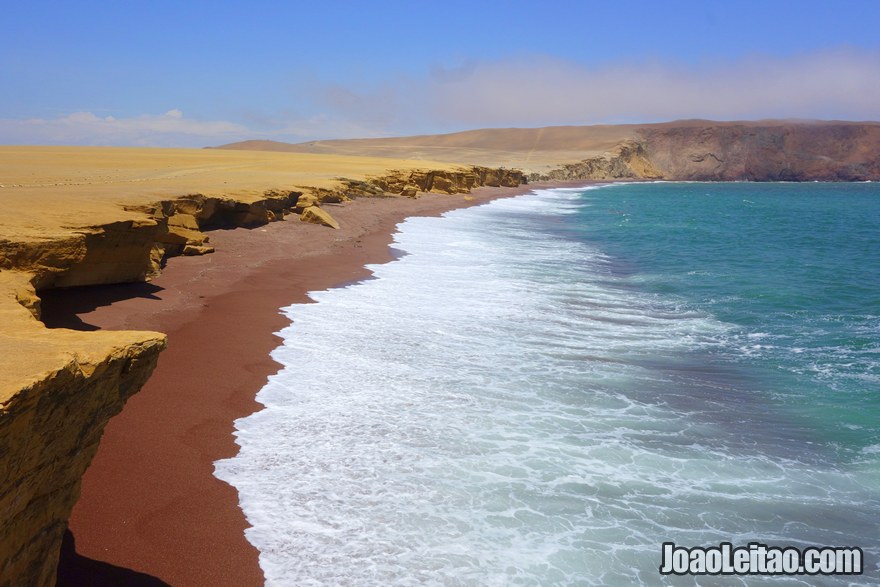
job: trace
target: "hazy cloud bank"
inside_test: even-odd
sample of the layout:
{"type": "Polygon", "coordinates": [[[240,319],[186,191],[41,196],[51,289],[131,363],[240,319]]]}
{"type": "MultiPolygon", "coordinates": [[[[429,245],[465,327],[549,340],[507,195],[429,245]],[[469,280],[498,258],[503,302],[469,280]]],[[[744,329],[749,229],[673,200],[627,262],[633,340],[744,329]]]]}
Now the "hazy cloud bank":
{"type": "Polygon", "coordinates": [[[249,131],[244,125],[222,121],[202,121],[186,118],[180,110],[174,109],[160,115],[142,115],[128,118],[100,117],[90,112],[78,112],[52,119],[32,119],[20,120],[0,119],[0,142],[17,144],[48,145],[68,144],[73,145],[140,146],[167,146],[200,147],[215,141],[233,140],[249,131]]]}
{"type": "Polygon", "coordinates": [[[50,144],[202,147],[253,138],[265,138],[291,142],[332,138],[352,138],[448,132],[470,128],[652,122],[688,118],[727,120],[793,118],[880,120],[880,53],[853,49],[838,49],[786,58],[751,57],[733,61],[681,65],[652,61],[591,67],[552,57],[532,57],[467,63],[459,68],[430,68],[422,78],[398,75],[374,82],[369,89],[353,87],[343,81],[307,79],[291,94],[288,114],[268,111],[262,104],[248,105],[265,116],[244,121],[209,121],[186,117],[177,108],[156,116],[147,114],[127,118],[101,117],[89,112],[76,112],[65,116],[24,120],[0,119],[0,144],[50,144]]]}
{"type": "Polygon", "coordinates": [[[880,120],[880,53],[841,49],[785,58],[751,57],[733,61],[692,64],[673,64],[651,61],[590,67],[552,57],[537,57],[470,63],[455,69],[434,68],[425,80],[395,79],[366,92],[334,84],[325,85],[321,104],[338,117],[373,121],[393,131],[426,132],[440,127],[448,130],[497,126],[531,126],[662,121],[691,118],[730,120],[773,118],[801,118],[867,120],[880,120]]]}
{"type": "Polygon", "coordinates": [[[146,114],[127,118],[101,117],[91,112],[78,112],[50,119],[37,118],[20,120],[0,118],[0,144],[171,147],[196,147],[214,146],[249,139],[270,139],[295,142],[323,138],[378,136],[376,128],[337,114],[322,114],[289,120],[282,117],[275,117],[269,129],[264,120],[255,126],[231,121],[205,121],[187,117],[177,108],[160,115],[146,114]]]}
{"type": "Polygon", "coordinates": [[[450,81],[435,77],[429,91],[431,112],[440,120],[466,124],[523,124],[528,125],[655,121],[687,118],[734,119],[787,118],[836,118],[862,120],[880,118],[880,54],[839,50],[784,59],[753,57],[733,62],[690,66],[655,63],[616,65],[593,69],[551,58],[481,64],[474,67],[461,79],[450,81]]]}

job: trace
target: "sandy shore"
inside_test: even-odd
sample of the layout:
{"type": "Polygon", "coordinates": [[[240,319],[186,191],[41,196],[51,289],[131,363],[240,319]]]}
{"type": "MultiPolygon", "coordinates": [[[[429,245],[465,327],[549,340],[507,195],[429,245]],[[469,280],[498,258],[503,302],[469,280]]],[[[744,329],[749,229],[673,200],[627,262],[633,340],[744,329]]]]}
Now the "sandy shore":
{"type": "Polygon", "coordinates": [[[260,408],[253,397],[279,365],[268,356],[280,339],[273,334],[288,323],[278,308],[307,300],[306,292],[324,289],[369,276],[364,264],[391,261],[394,252],[388,247],[395,225],[408,216],[437,215],[447,210],[529,191],[534,185],[514,189],[482,188],[468,198],[430,194],[417,199],[363,199],[347,204],[326,207],[343,226],[339,231],[289,220],[250,230],[215,231],[209,234],[218,251],[210,256],[172,259],[160,277],[150,283],[97,287],[47,293],[44,299],[44,317],[49,325],[93,329],[145,329],[166,332],[169,342],[150,381],[107,426],[98,454],[83,479],[81,498],[73,512],[60,572],[61,584],[77,584],[88,576],[90,584],[185,585],[263,585],[257,551],[244,539],[245,522],[235,489],[213,477],[213,462],[237,453],[232,422],[260,408]]]}

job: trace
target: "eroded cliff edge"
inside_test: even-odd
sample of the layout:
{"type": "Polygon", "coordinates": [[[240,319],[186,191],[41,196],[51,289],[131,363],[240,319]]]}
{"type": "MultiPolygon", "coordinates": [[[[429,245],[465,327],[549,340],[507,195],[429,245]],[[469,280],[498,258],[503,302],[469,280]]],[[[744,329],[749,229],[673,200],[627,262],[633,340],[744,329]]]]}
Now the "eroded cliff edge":
{"type": "Polygon", "coordinates": [[[164,334],[151,332],[86,332],[46,328],[40,321],[39,291],[51,288],[144,281],[158,273],[169,257],[211,253],[208,231],[217,228],[252,227],[292,217],[333,226],[333,221],[320,204],[370,196],[392,197],[417,196],[419,192],[463,194],[478,186],[517,186],[524,180],[521,171],[472,167],[428,169],[405,166],[400,169],[354,179],[337,178],[320,186],[242,193],[227,196],[196,194],[150,201],[148,197],[121,202],[100,224],[42,228],[28,232],[28,219],[0,236],[0,413],[0,465],[7,473],[0,482],[0,510],[4,521],[0,533],[0,585],[54,585],[61,542],[71,510],[79,496],[80,480],[97,450],[106,423],[148,379],[166,342],[164,334]]]}

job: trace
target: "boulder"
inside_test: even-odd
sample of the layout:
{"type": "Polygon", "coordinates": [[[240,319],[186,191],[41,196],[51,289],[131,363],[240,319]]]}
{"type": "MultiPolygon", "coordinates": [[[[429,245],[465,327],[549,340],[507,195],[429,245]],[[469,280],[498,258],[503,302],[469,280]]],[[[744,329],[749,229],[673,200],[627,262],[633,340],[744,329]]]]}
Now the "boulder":
{"type": "Polygon", "coordinates": [[[184,246],[182,250],[182,255],[187,256],[196,256],[213,253],[216,249],[212,246],[208,245],[195,245],[189,244],[184,246]]]}
{"type": "Polygon", "coordinates": [[[340,229],[338,222],[327,212],[316,206],[311,206],[304,209],[301,215],[301,221],[327,226],[336,229],[340,229]]]}
{"type": "Polygon", "coordinates": [[[293,209],[296,213],[302,213],[306,208],[318,205],[318,197],[315,195],[310,193],[308,194],[304,194],[299,196],[293,209]]]}
{"type": "Polygon", "coordinates": [[[411,184],[406,184],[403,188],[399,195],[412,198],[418,198],[419,187],[415,185],[411,184]]]}

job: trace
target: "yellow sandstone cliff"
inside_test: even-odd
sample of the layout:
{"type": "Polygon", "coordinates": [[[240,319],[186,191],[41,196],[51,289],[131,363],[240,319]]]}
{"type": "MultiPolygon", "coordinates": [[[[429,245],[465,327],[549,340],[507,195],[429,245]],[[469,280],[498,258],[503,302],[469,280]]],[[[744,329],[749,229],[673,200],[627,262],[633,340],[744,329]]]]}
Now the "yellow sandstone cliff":
{"type": "Polygon", "coordinates": [[[0,480],[0,585],[54,585],[60,544],[72,509],[79,495],[80,480],[96,451],[105,424],[148,379],[165,344],[164,334],[144,332],[85,332],[46,329],[20,301],[32,301],[33,293],[28,274],[4,271],[0,275],[0,324],[0,468],[5,473],[0,480]]]}

